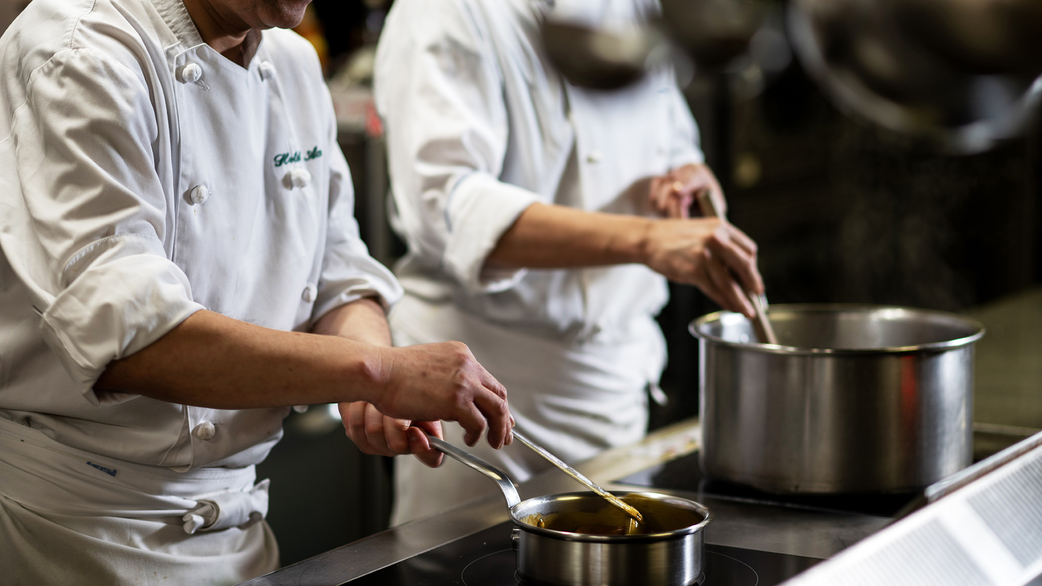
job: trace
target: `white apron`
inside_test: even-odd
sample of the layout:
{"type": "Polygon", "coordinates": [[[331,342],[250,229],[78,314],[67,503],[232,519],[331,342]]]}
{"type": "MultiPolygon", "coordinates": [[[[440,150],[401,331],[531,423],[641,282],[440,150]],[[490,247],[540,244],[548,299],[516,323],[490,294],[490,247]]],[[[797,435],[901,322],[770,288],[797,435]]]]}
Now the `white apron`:
{"type": "Polygon", "coordinates": [[[278,551],[274,536],[263,518],[267,510],[267,480],[255,485],[254,466],[237,469],[205,468],[184,473],[103,457],[59,444],[39,431],[0,418],[0,570],[4,584],[43,586],[47,585],[108,586],[123,584],[216,585],[234,584],[278,569],[278,551]]]}

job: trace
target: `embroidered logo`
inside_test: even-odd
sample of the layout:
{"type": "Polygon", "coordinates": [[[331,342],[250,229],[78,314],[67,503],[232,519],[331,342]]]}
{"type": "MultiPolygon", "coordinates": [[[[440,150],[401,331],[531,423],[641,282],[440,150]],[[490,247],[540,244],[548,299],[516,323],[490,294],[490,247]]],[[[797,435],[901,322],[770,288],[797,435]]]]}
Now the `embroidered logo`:
{"type": "Polygon", "coordinates": [[[99,470],[113,477],[117,476],[118,470],[98,465],[88,461],[86,464],[99,470]]]}
{"type": "MultiPolygon", "coordinates": [[[[277,154],[274,158],[274,165],[276,168],[285,165],[296,162],[300,162],[302,159],[302,155],[300,151],[296,151],[277,154]]],[[[322,152],[317,145],[313,148],[303,154],[303,161],[309,161],[321,157],[323,153],[322,152]]]]}

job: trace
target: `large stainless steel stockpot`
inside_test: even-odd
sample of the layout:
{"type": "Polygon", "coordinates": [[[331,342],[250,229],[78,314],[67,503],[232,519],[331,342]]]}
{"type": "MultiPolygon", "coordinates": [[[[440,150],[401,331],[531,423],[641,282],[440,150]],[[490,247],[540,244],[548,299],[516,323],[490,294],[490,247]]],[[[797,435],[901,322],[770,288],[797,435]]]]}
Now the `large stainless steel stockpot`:
{"type": "Polygon", "coordinates": [[[430,437],[431,444],[437,449],[495,481],[503,493],[514,524],[513,543],[516,553],[518,573],[525,584],[556,586],[630,586],[640,584],[663,586],[690,586],[698,582],[702,574],[704,539],[704,529],[712,518],[706,506],[687,499],[655,493],[613,493],[640,511],[644,520],[635,534],[622,533],[629,524],[629,517],[597,494],[590,491],[543,496],[521,501],[514,484],[501,471],[473,455],[437,438],[430,437]],[[620,534],[610,534],[617,529],[620,534]]]}
{"type": "Polygon", "coordinates": [[[778,337],[779,345],[758,344],[750,322],[738,313],[720,312],[697,318],[689,328],[700,344],[701,464],[707,477],[745,484],[774,493],[849,493],[910,491],[927,486],[971,464],[974,343],[985,333],[981,323],[953,314],[900,307],[837,305],[772,305],[768,315],[778,337]]]}

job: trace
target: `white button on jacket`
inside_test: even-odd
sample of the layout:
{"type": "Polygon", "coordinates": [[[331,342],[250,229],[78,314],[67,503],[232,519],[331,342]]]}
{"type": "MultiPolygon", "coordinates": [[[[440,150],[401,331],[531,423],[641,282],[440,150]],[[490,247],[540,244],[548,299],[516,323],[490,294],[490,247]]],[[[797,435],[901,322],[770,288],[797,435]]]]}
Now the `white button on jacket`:
{"type": "Polygon", "coordinates": [[[269,80],[275,76],[275,69],[273,65],[268,61],[261,61],[258,66],[259,73],[261,77],[261,79],[266,81],[269,80]]]}
{"type": "Polygon", "coordinates": [[[190,200],[192,204],[200,205],[206,202],[210,195],[209,190],[205,185],[199,185],[192,188],[190,192],[190,200]]]}
{"type": "Polygon", "coordinates": [[[204,421],[195,427],[194,433],[198,438],[204,441],[210,441],[216,435],[216,427],[211,421],[204,421]]]}
{"type": "Polygon", "coordinates": [[[186,83],[193,83],[199,81],[202,76],[202,69],[197,63],[188,63],[177,70],[179,81],[186,83]]]}
{"type": "Polygon", "coordinates": [[[292,169],[289,173],[290,181],[293,187],[300,189],[309,186],[311,182],[311,174],[305,169],[292,169]]]}

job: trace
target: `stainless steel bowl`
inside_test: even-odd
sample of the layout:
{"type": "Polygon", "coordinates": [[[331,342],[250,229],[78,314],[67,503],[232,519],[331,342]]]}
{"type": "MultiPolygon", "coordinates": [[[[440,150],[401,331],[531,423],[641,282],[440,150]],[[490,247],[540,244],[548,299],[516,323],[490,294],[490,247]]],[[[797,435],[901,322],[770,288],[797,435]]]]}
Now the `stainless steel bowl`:
{"type": "Polygon", "coordinates": [[[722,312],[701,317],[689,326],[700,344],[701,463],[707,477],[741,483],[774,493],[848,493],[912,491],[935,482],[972,463],[973,344],[985,333],[981,323],[953,314],[900,307],[837,305],[776,305],[767,313],[781,344],[757,344],[750,322],[738,313],[722,312]]]}

